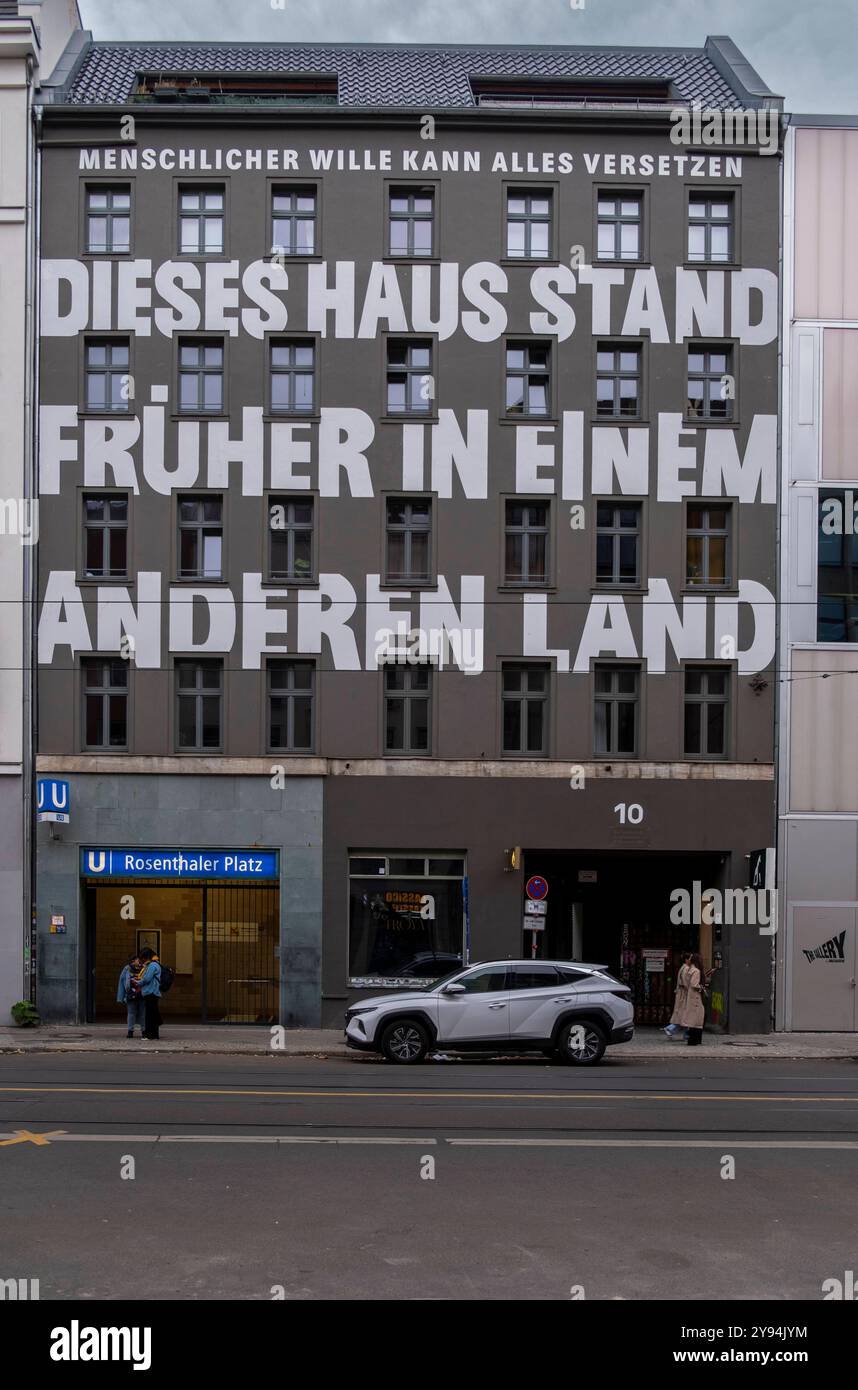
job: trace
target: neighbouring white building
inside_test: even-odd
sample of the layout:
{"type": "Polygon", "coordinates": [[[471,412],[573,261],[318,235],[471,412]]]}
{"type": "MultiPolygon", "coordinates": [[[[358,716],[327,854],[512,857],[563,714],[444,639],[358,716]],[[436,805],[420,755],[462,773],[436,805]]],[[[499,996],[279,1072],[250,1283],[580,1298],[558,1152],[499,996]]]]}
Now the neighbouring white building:
{"type": "Polygon", "coordinates": [[[81,22],[75,0],[41,0],[28,4],[0,0],[0,929],[0,1023],[7,1023],[10,1005],[29,994],[31,969],[30,946],[30,838],[32,782],[32,686],[30,681],[32,592],[36,532],[32,500],[35,274],[35,139],[32,116],[40,76],[49,74],[81,22]]]}
{"type": "Polygon", "coordinates": [[[858,1029],[856,962],[858,951],[858,533],[858,225],[858,117],[854,116],[793,116],[785,147],[784,213],[783,456],[780,544],[781,565],[779,795],[779,875],[781,910],[778,952],[777,1027],[785,1030],[848,1031],[858,1029]]]}

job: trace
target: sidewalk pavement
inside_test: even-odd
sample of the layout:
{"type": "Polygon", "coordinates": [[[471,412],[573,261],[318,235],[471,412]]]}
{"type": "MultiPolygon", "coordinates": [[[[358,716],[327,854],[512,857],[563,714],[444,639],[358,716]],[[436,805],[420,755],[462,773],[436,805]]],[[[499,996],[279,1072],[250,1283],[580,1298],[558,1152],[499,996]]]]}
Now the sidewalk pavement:
{"type": "MultiPolygon", "coordinates": [[[[290,1029],[280,1036],[277,1047],[272,1047],[272,1030],[268,1027],[180,1025],[164,1024],[157,1043],[127,1038],[120,1023],[80,1025],[42,1025],[36,1028],[0,1027],[0,1053],[49,1052],[196,1054],[339,1057],[368,1060],[374,1056],[355,1052],[345,1046],[341,1029],[290,1029]]],[[[668,1056],[682,1060],[717,1058],[724,1060],[846,1059],[858,1062],[858,1033],[776,1033],[765,1035],[730,1035],[705,1032],[700,1048],[690,1048],[681,1042],[671,1042],[659,1028],[638,1029],[632,1042],[610,1049],[608,1056],[615,1060],[660,1060],[668,1056]]]]}

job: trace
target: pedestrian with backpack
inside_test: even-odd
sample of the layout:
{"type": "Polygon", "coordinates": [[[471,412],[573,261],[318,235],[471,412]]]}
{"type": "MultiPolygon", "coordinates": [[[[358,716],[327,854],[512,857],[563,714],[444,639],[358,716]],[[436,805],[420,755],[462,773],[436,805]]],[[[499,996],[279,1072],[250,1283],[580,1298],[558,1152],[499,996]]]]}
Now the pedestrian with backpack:
{"type": "Polygon", "coordinates": [[[158,1040],[161,1017],[159,1003],[162,992],[162,978],[166,989],[172,982],[173,971],[162,966],[155,952],[149,946],[141,950],[140,957],[143,967],[138,977],[145,1010],[145,1023],[143,1037],[148,1040],[158,1040]]]}

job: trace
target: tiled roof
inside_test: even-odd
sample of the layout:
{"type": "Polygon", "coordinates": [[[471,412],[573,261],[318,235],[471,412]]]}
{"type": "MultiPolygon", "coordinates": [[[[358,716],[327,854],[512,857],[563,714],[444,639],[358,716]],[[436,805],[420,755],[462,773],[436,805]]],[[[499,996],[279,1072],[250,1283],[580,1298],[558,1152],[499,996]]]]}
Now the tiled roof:
{"type": "Polygon", "coordinates": [[[312,45],[205,43],[189,44],[90,43],[63,99],[74,104],[122,104],[133,92],[139,72],[198,75],[217,73],[337,75],[341,107],[474,107],[470,77],[660,79],[673,81],[679,99],[708,106],[742,106],[740,98],[703,49],[477,47],[390,45],[312,45]]]}

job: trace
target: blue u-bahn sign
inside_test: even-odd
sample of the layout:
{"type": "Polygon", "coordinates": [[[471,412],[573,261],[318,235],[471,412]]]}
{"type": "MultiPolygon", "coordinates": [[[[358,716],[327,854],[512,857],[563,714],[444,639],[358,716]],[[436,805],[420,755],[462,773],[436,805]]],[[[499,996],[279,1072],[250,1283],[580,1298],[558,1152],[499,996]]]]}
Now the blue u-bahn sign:
{"type": "Polygon", "coordinates": [[[219,850],[176,848],[113,848],[83,847],[80,852],[80,876],[90,879],[117,877],[121,878],[190,880],[201,879],[221,879],[250,881],[275,879],[279,877],[279,851],[240,849],[219,850]]]}
{"type": "Polygon", "coordinates": [[[37,821],[66,824],[70,823],[70,795],[68,782],[51,779],[39,779],[37,785],[37,821]]]}

